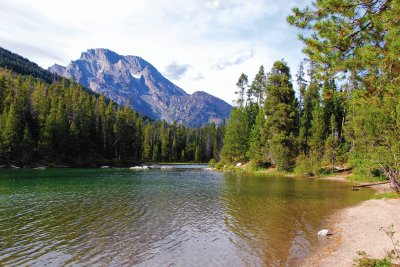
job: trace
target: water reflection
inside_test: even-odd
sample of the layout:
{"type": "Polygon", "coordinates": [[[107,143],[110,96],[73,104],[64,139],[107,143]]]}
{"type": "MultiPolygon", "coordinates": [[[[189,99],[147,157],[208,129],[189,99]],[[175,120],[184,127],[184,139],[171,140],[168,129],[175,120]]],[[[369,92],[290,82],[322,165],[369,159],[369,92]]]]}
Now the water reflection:
{"type": "Polygon", "coordinates": [[[351,192],[346,185],[325,181],[316,181],[280,178],[238,176],[193,169],[178,169],[163,171],[134,172],[126,170],[71,170],[30,171],[26,170],[0,172],[0,265],[11,266],[72,266],[130,266],[134,265],[157,266],[173,265],[190,266],[292,265],[299,261],[315,238],[315,232],[321,225],[324,218],[334,209],[357,202],[368,197],[370,191],[351,192]]]}
{"type": "Polygon", "coordinates": [[[323,226],[324,220],[333,210],[361,201],[370,195],[370,191],[353,193],[346,184],[328,181],[273,177],[226,175],[224,184],[223,197],[225,208],[225,222],[227,226],[235,235],[233,241],[240,252],[242,257],[248,265],[267,265],[277,266],[298,264],[309,250],[310,246],[316,241],[316,230],[323,226]]]}

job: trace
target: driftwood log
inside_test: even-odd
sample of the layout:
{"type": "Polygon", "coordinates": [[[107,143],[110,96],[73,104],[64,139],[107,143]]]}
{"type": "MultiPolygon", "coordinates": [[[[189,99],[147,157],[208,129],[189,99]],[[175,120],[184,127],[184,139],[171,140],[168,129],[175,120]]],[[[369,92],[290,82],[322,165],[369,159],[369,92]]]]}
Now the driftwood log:
{"type": "Polygon", "coordinates": [[[390,181],[386,181],[384,182],[380,182],[365,184],[352,186],[352,190],[355,191],[359,190],[359,188],[372,186],[377,185],[392,183],[390,181]]]}

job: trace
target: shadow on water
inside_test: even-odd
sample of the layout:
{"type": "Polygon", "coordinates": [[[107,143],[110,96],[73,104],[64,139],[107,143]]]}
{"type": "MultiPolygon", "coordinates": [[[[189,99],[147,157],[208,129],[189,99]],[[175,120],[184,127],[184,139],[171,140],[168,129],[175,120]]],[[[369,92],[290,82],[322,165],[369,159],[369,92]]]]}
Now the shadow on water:
{"type": "Polygon", "coordinates": [[[228,175],[194,168],[180,168],[167,170],[131,171],[124,169],[51,169],[43,171],[25,170],[8,170],[0,172],[0,265],[10,266],[37,265],[129,266],[134,265],[159,266],[171,265],[190,266],[292,265],[298,263],[316,239],[316,232],[330,213],[339,208],[354,204],[370,196],[371,192],[367,190],[352,192],[346,184],[328,181],[268,177],[228,175]]]}

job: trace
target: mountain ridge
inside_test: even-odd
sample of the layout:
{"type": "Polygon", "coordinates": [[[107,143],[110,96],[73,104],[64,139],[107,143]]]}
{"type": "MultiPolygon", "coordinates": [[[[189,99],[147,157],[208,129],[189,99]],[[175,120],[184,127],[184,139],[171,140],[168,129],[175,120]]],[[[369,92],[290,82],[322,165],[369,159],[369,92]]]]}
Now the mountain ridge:
{"type": "Polygon", "coordinates": [[[50,72],[69,78],[73,78],[79,83],[86,86],[97,93],[101,93],[119,104],[125,105],[129,104],[134,109],[143,114],[155,119],[165,120],[170,123],[174,122],[183,123],[189,126],[205,125],[212,122],[219,124],[229,117],[232,107],[224,101],[205,92],[201,91],[189,94],[162,75],[152,64],[140,57],[131,55],[125,56],[120,55],[108,49],[100,48],[95,49],[90,49],[82,53],[79,59],[71,61],[66,67],[55,64],[49,68],[50,72]]]}

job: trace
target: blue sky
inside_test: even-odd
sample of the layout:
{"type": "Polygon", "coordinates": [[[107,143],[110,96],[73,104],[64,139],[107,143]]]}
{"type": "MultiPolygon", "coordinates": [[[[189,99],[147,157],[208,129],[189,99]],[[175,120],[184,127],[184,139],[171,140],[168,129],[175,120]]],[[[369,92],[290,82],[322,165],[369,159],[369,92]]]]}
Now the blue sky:
{"type": "Polygon", "coordinates": [[[81,52],[91,48],[107,48],[123,55],[133,55],[140,56],[150,62],[169,79],[189,93],[200,90],[205,91],[223,99],[229,103],[235,98],[236,82],[242,71],[252,80],[260,65],[264,65],[267,71],[271,68],[273,62],[284,58],[290,65],[293,77],[303,56],[301,52],[303,45],[297,38],[297,31],[286,23],[286,17],[294,6],[303,7],[312,2],[308,0],[291,1],[287,0],[274,1],[270,0],[168,0],[127,1],[123,0],[104,1],[74,0],[65,1],[61,0],[0,0],[0,46],[22,55],[46,68],[55,63],[66,65],[72,60],[79,58],[81,52]]]}

